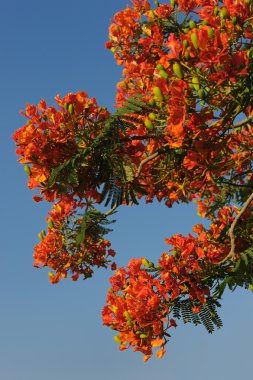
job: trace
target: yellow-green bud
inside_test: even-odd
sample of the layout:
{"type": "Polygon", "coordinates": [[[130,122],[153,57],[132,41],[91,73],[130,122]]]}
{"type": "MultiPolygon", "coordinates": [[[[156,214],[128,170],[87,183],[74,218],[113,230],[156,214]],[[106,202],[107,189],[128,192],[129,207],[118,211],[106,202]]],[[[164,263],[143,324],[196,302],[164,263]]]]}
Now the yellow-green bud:
{"type": "Polygon", "coordinates": [[[183,74],[180,64],[177,62],[176,61],[173,65],[173,71],[176,75],[178,78],[183,79],[183,74]]]}
{"type": "Polygon", "coordinates": [[[228,16],[227,8],[223,7],[220,12],[220,18],[223,19],[228,18],[229,14],[228,16]]]}
{"type": "Polygon", "coordinates": [[[67,110],[68,110],[68,107],[69,105],[66,101],[64,104],[64,109],[67,110]]]}
{"type": "Polygon", "coordinates": [[[119,344],[122,344],[122,342],[119,336],[117,335],[115,335],[114,338],[115,342],[119,344]]]}
{"type": "Polygon", "coordinates": [[[197,50],[199,46],[198,43],[198,37],[196,33],[195,32],[191,34],[191,40],[193,45],[196,50],[197,50]]]}
{"type": "Polygon", "coordinates": [[[153,88],[153,92],[155,96],[157,99],[157,100],[162,101],[164,99],[163,94],[161,90],[158,86],[156,86],[153,88]]]}
{"type": "Polygon", "coordinates": [[[27,165],[25,165],[24,168],[25,173],[29,176],[31,175],[31,170],[29,166],[27,165]]]}
{"type": "Polygon", "coordinates": [[[72,116],[74,112],[74,108],[73,104],[69,104],[68,109],[69,112],[72,116]]]}
{"type": "Polygon", "coordinates": [[[124,315],[128,321],[131,321],[132,319],[130,313],[128,311],[124,311],[124,315]]]}
{"type": "Polygon", "coordinates": [[[161,64],[157,64],[156,68],[159,70],[164,70],[164,66],[161,64]]]}
{"type": "Polygon", "coordinates": [[[150,114],[148,115],[150,120],[156,120],[157,115],[155,113],[151,112],[152,113],[148,113],[150,114]]]}
{"type": "Polygon", "coordinates": [[[140,334],[140,338],[143,339],[147,338],[147,335],[145,334],[140,334]]]}
{"type": "Polygon", "coordinates": [[[185,48],[188,47],[189,43],[188,44],[188,40],[184,39],[186,40],[183,40],[183,45],[185,48]]]}
{"type": "Polygon", "coordinates": [[[203,100],[205,97],[205,93],[203,89],[199,89],[198,92],[198,94],[199,98],[203,100]]]}
{"type": "Polygon", "coordinates": [[[154,128],[154,127],[153,123],[149,120],[145,120],[144,123],[147,129],[149,130],[153,130],[154,128]]]}
{"type": "Polygon", "coordinates": [[[208,29],[208,37],[212,39],[213,39],[214,35],[214,30],[215,29],[212,28],[208,29]]]}
{"type": "Polygon", "coordinates": [[[200,88],[199,81],[198,77],[194,76],[192,79],[192,83],[195,90],[198,91],[200,88]]]}
{"type": "Polygon", "coordinates": [[[159,74],[162,78],[167,79],[169,75],[168,74],[165,70],[159,70],[159,74]]]}
{"type": "Polygon", "coordinates": [[[213,11],[214,16],[217,16],[219,12],[219,8],[217,5],[214,9],[214,13],[213,11]]]}
{"type": "Polygon", "coordinates": [[[189,27],[192,29],[194,29],[196,26],[196,24],[192,19],[189,23],[189,27]]]}

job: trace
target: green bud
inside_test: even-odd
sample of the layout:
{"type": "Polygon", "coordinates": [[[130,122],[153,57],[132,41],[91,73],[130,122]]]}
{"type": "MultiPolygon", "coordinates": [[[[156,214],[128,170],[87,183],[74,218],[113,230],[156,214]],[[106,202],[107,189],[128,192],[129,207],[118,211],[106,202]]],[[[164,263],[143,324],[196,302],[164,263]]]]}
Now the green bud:
{"type": "Polygon", "coordinates": [[[142,259],[142,264],[147,267],[149,268],[153,266],[154,264],[145,258],[142,259]]]}
{"type": "Polygon", "coordinates": [[[188,47],[189,43],[188,44],[188,40],[183,40],[183,45],[185,48],[188,47]]]}
{"type": "Polygon", "coordinates": [[[29,176],[31,175],[31,170],[29,166],[27,165],[25,165],[24,168],[25,173],[29,176]]]}
{"type": "Polygon", "coordinates": [[[220,18],[223,19],[230,17],[229,16],[227,10],[227,8],[223,7],[220,12],[220,18]]]}
{"type": "Polygon", "coordinates": [[[155,100],[154,99],[150,99],[149,102],[148,102],[151,107],[155,106],[155,100]]]}
{"type": "Polygon", "coordinates": [[[192,19],[189,23],[189,25],[190,29],[194,29],[196,26],[196,24],[192,19]]]}
{"type": "Polygon", "coordinates": [[[180,64],[177,62],[176,61],[173,65],[173,71],[176,75],[178,78],[183,79],[183,74],[180,64]]]}
{"type": "Polygon", "coordinates": [[[208,29],[208,37],[212,39],[213,39],[214,35],[214,30],[215,29],[212,28],[208,29]]]}
{"type": "Polygon", "coordinates": [[[200,88],[199,82],[199,78],[196,76],[195,75],[192,79],[192,83],[195,90],[198,91],[200,88]]]}
{"type": "Polygon", "coordinates": [[[157,100],[162,101],[164,99],[163,94],[161,90],[158,86],[156,86],[153,88],[153,92],[155,96],[157,99],[157,100]]]}
{"type": "Polygon", "coordinates": [[[132,319],[130,313],[128,311],[124,311],[124,315],[128,321],[131,321],[132,319]]]}
{"type": "Polygon", "coordinates": [[[147,335],[145,334],[140,334],[140,338],[142,339],[146,339],[147,337],[147,335]]]}
{"type": "Polygon", "coordinates": [[[249,289],[252,293],[253,291],[253,285],[251,285],[253,284],[249,285],[249,289]]]}
{"type": "Polygon", "coordinates": [[[164,70],[164,66],[161,64],[157,64],[156,68],[159,70],[164,70]]]}
{"type": "Polygon", "coordinates": [[[145,120],[144,125],[145,123],[146,128],[149,130],[153,130],[154,128],[154,127],[153,123],[149,120],[145,120]]]}
{"type": "Polygon", "coordinates": [[[119,344],[122,344],[122,342],[119,336],[117,335],[115,335],[114,338],[115,342],[119,344]]]}
{"type": "Polygon", "coordinates": [[[236,24],[237,20],[237,17],[234,15],[232,18],[232,23],[235,24],[236,24]]]}
{"type": "Polygon", "coordinates": [[[188,33],[190,29],[188,28],[184,28],[183,31],[186,35],[188,33]]]}
{"type": "Polygon", "coordinates": [[[160,69],[159,74],[162,78],[167,79],[169,75],[168,74],[165,70],[161,70],[160,69]]]}
{"type": "Polygon", "coordinates": [[[41,233],[38,233],[38,237],[42,242],[43,238],[43,237],[41,233]]]}
{"type": "Polygon", "coordinates": [[[67,110],[68,110],[68,107],[69,105],[66,101],[64,104],[64,109],[67,110]]]}
{"type": "Polygon", "coordinates": [[[203,100],[205,97],[205,93],[203,89],[199,89],[198,92],[198,94],[199,98],[203,100]]]}
{"type": "Polygon", "coordinates": [[[187,61],[190,57],[190,55],[188,51],[186,51],[184,56],[187,61]]]}
{"type": "Polygon", "coordinates": [[[48,225],[50,228],[54,228],[54,224],[52,220],[53,219],[49,219],[48,221],[48,225]]]}
{"type": "Polygon", "coordinates": [[[196,33],[195,32],[191,34],[191,40],[193,45],[196,50],[197,50],[199,46],[198,43],[198,37],[196,33]]]}
{"type": "Polygon", "coordinates": [[[208,25],[208,20],[206,19],[204,19],[202,23],[204,24],[202,25],[208,25]]]}
{"type": "Polygon", "coordinates": [[[154,120],[156,120],[157,115],[155,113],[151,112],[152,113],[149,113],[148,117],[149,115],[149,119],[154,120]]]}
{"type": "Polygon", "coordinates": [[[219,8],[217,5],[214,9],[214,13],[213,11],[214,16],[217,16],[219,12],[219,8]]]}
{"type": "Polygon", "coordinates": [[[68,109],[69,112],[72,116],[74,113],[74,108],[73,104],[69,104],[68,109]]]}

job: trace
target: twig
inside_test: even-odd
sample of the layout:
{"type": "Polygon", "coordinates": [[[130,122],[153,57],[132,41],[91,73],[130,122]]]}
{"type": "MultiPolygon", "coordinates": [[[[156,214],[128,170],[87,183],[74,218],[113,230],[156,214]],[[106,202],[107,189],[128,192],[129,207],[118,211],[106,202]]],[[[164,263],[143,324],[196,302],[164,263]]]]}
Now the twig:
{"type": "Polygon", "coordinates": [[[148,162],[152,160],[157,157],[160,153],[158,150],[157,152],[156,152],[143,160],[141,162],[138,168],[137,172],[135,176],[137,178],[140,174],[144,165],[148,162]]]}
{"type": "Polygon", "coordinates": [[[253,199],[253,193],[252,193],[244,204],[240,211],[235,218],[230,227],[228,234],[230,238],[231,243],[231,247],[230,251],[223,260],[222,260],[218,263],[221,264],[226,261],[231,257],[233,260],[235,257],[235,241],[234,230],[239,220],[253,199]]]}
{"type": "Polygon", "coordinates": [[[233,124],[233,128],[237,128],[247,124],[248,123],[252,120],[251,117],[247,117],[249,118],[246,118],[243,120],[237,123],[233,124]]]}

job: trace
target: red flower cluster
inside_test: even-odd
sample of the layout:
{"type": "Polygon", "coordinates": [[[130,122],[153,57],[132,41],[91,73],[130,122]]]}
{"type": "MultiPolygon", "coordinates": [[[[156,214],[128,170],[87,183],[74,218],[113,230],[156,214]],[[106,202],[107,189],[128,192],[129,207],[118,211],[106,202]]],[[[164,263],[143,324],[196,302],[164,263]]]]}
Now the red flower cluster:
{"type": "Polygon", "coordinates": [[[153,10],[148,0],[132,0],[133,6],[119,12],[113,18],[106,47],[113,52],[118,64],[123,66],[123,79],[117,84],[116,113],[112,115],[83,92],[66,95],[63,99],[56,97],[58,108],[47,106],[44,100],[37,106],[27,105],[25,115],[28,119],[27,124],[15,132],[14,138],[20,160],[29,176],[28,185],[31,189],[38,188],[40,193],[34,197],[35,201],[46,200],[54,203],[48,219],[48,233],[40,232],[41,241],[34,249],[35,266],[53,268],[50,279],[54,283],[67,276],[69,270],[72,274],[72,279],[77,280],[79,275],[90,278],[94,267],[107,267],[115,253],[105,238],[107,218],[120,204],[138,203],[137,199],[145,197],[147,203],[156,199],[171,207],[174,203],[194,201],[198,204],[199,215],[211,219],[209,229],[200,224],[192,228],[196,236],[175,235],[165,241],[173,248],[163,253],[156,266],[145,259],[133,259],[126,268],[119,268],[111,279],[111,286],[103,312],[103,323],[120,332],[115,338],[122,350],[130,347],[145,354],[145,361],[152,355],[153,347],[158,347],[157,356],[162,358],[169,336],[168,330],[176,325],[172,313],[181,301],[190,301],[191,309],[185,313],[197,313],[208,326],[206,305],[220,297],[227,283],[232,290],[238,285],[248,287],[253,282],[252,269],[253,224],[252,220],[253,180],[252,86],[253,74],[253,6],[249,0],[172,0],[170,5],[157,2],[153,10]],[[113,207],[106,214],[98,214],[93,205],[103,201],[113,207]]]}

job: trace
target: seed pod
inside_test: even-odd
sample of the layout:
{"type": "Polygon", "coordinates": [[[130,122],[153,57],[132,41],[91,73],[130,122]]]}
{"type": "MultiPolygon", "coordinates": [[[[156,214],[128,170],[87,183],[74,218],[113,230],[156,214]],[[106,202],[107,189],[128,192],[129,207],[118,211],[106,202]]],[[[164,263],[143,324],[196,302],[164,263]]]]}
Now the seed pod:
{"type": "Polygon", "coordinates": [[[192,29],[194,29],[196,26],[196,24],[192,19],[189,23],[189,27],[192,29]]]}
{"type": "Polygon", "coordinates": [[[149,119],[154,120],[156,120],[157,115],[156,114],[152,112],[153,113],[149,113],[148,117],[149,115],[149,119]]]}
{"type": "Polygon", "coordinates": [[[161,90],[158,86],[156,86],[153,88],[153,92],[155,96],[157,99],[157,100],[162,101],[164,99],[163,94],[161,90]]]}
{"type": "Polygon", "coordinates": [[[193,45],[196,50],[197,50],[199,46],[198,43],[198,37],[196,33],[195,32],[191,34],[191,40],[193,45]]]}
{"type": "Polygon", "coordinates": [[[122,344],[122,342],[119,336],[117,335],[115,335],[114,338],[115,342],[119,344],[122,344]]]}
{"type": "Polygon", "coordinates": [[[147,338],[147,335],[145,334],[140,334],[140,338],[143,339],[147,338]]]}
{"type": "Polygon", "coordinates": [[[220,12],[220,18],[223,19],[230,17],[229,16],[227,10],[227,8],[223,7],[220,12]]]}
{"type": "Polygon", "coordinates": [[[198,94],[199,98],[203,100],[205,97],[205,93],[203,89],[199,89],[198,92],[198,94]]]}
{"type": "Polygon", "coordinates": [[[145,120],[144,125],[145,123],[146,128],[149,130],[153,130],[154,128],[154,127],[153,123],[149,120],[147,120],[149,119],[145,120]]]}
{"type": "Polygon", "coordinates": [[[161,70],[160,69],[159,74],[162,78],[167,79],[169,75],[168,74],[165,70],[161,70]]]}
{"type": "Polygon", "coordinates": [[[177,62],[176,61],[173,65],[173,71],[176,75],[178,78],[183,79],[183,74],[180,64],[177,62]]]}
{"type": "Polygon", "coordinates": [[[215,29],[212,28],[208,29],[208,37],[212,39],[213,39],[214,35],[214,30],[215,29]]]}
{"type": "Polygon", "coordinates": [[[24,168],[25,173],[29,176],[31,175],[31,170],[29,166],[27,165],[25,165],[24,168]]]}
{"type": "Polygon", "coordinates": [[[68,109],[69,112],[72,116],[74,112],[74,108],[73,104],[69,104],[68,109]]]}
{"type": "Polygon", "coordinates": [[[183,45],[186,49],[187,48],[189,44],[188,42],[189,41],[185,39],[184,41],[183,39],[183,45]]]}

